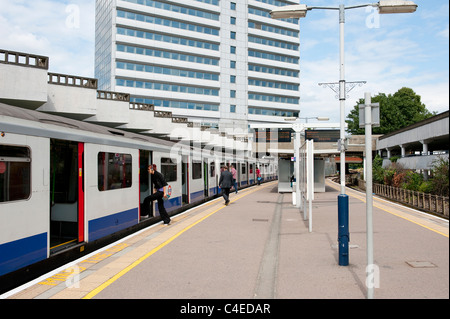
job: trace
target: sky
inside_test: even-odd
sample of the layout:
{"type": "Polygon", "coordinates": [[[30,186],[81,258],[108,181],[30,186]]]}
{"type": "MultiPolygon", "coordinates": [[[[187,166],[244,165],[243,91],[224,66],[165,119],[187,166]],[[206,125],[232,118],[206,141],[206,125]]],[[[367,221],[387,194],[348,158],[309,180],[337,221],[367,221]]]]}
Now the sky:
{"type": "MultiPolygon", "coordinates": [[[[414,0],[418,7],[417,12],[410,14],[393,14],[379,15],[374,7],[345,10],[345,81],[350,82],[366,81],[363,85],[354,87],[347,95],[345,115],[347,115],[357,102],[368,91],[374,96],[380,93],[393,94],[403,87],[408,87],[421,96],[421,100],[429,111],[440,113],[449,109],[449,2],[445,0],[414,0]]],[[[0,48],[8,50],[48,56],[50,60],[49,72],[60,73],[94,78],[95,26],[95,0],[0,0],[0,48]]],[[[319,83],[337,83],[340,77],[339,66],[339,15],[337,10],[325,10],[313,9],[308,12],[305,18],[300,19],[300,117],[328,117],[330,122],[336,123],[340,121],[340,104],[332,88],[319,86],[319,83]]],[[[301,0],[308,6],[338,7],[341,3],[347,6],[370,3],[363,0],[301,0]]]]}

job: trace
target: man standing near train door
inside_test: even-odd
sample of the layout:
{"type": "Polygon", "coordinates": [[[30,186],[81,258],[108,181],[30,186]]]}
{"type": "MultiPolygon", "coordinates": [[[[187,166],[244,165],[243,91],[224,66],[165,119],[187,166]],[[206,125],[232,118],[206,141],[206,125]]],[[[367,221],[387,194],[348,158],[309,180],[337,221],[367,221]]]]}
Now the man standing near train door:
{"type": "Polygon", "coordinates": [[[167,187],[168,185],[164,177],[161,173],[156,170],[157,169],[156,164],[150,164],[148,167],[148,171],[152,176],[151,181],[154,190],[152,194],[148,196],[144,199],[143,208],[144,211],[143,215],[149,215],[150,205],[153,205],[153,201],[157,199],[159,213],[164,222],[164,224],[169,225],[171,220],[164,206],[164,201],[167,197],[167,187]]]}
{"type": "Polygon", "coordinates": [[[231,172],[229,171],[227,166],[223,166],[221,170],[221,173],[219,181],[219,186],[222,190],[222,194],[225,201],[225,205],[228,205],[230,201],[229,198],[230,188],[232,187],[233,183],[233,178],[231,172]]]}

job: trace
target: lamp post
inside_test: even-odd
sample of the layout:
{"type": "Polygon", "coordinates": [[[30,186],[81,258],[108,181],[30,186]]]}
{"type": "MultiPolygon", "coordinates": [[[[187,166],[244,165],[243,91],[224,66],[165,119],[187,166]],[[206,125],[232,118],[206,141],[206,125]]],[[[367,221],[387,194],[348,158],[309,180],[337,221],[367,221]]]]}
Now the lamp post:
{"type": "Polygon", "coordinates": [[[380,14],[399,13],[411,13],[416,11],[417,6],[413,1],[393,0],[382,0],[377,3],[365,4],[350,6],[346,7],[342,4],[338,7],[320,7],[314,6],[310,7],[305,4],[283,6],[275,9],[270,12],[271,17],[275,19],[292,18],[302,18],[306,17],[307,12],[314,9],[335,10],[339,10],[339,20],[340,30],[339,34],[340,44],[340,73],[339,86],[340,114],[340,120],[341,124],[340,131],[340,168],[341,176],[340,180],[341,190],[341,194],[345,194],[345,109],[346,92],[344,48],[344,36],[345,10],[371,6],[372,7],[377,7],[380,14]]]}
{"type": "MultiPolygon", "coordinates": [[[[356,5],[347,7],[342,4],[338,7],[320,7],[314,6],[310,7],[304,4],[284,6],[275,9],[270,12],[271,17],[275,19],[292,18],[302,18],[306,17],[307,11],[315,9],[334,10],[339,10],[339,23],[340,29],[339,33],[340,45],[340,70],[339,89],[340,111],[340,151],[341,193],[338,198],[339,223],[344,223],[339,225],[339,265],[348,265],[348,247],[349,233],[343,229],[348,229],[348,197],[345,193],[345,100],[346,96],[345,87],[345,71],[344,48],[344,36],[345,10],[366,7],[377,7],[380,14],[399,13],[412,13],[416,11],[417,6],[413,1],[395,0],[381,0],[377,3],[356,5]]],[[[368,299],[373,297],[373,293],[368,295],[368,299]]]]}

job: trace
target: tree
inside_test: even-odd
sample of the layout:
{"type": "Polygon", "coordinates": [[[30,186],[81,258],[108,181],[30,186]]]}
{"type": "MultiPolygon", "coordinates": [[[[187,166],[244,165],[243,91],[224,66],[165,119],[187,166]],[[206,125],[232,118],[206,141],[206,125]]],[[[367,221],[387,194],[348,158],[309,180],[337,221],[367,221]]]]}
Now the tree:
{"type": "MultiPolygon", "coordinates": [[[[415,93],[412,89],[404,87],[392,95],[390,94],[386,96],[384,93],[380,93],[376,96],[372,97],[372,103],[380,103],[380,127],[373,127],[373,134],[386,134],[428,118],[436,114],[436,112],[431,112],[427,110],[425,106],[421,101],[421,97],[415,93]]],[[[348,130],[349,133],[357,135],[364,135],[364,128],[359,128],[359,108],[358,104],[364,104],[364,100],[362,97],[347,116],[348,130]]]]}

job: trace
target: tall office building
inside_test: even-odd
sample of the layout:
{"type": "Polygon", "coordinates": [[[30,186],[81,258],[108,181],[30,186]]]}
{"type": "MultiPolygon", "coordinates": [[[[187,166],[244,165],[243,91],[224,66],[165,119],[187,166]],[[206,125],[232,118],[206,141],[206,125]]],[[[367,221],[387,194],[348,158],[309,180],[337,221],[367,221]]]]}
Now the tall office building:
{"type": "Polygon", "coordinates": [[[279,0],[96,0],[96,50],[95,75],[99,82],[99,89],[104,90],[129,93],[133,102],[154,104],[156,110],[169,110],[176,116],[188,117],[192,121],[218,128],[229,133],[247,131],[249,123],[273,122],[284,122],[284,117],[299,116],[299,28],[298,19],[275,20],[270,18],[269,11],[277,6],[297,4],[299,1],[279,0]]]}

